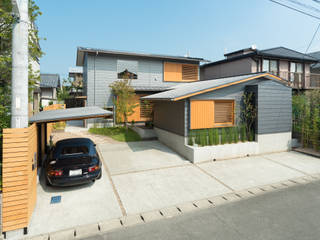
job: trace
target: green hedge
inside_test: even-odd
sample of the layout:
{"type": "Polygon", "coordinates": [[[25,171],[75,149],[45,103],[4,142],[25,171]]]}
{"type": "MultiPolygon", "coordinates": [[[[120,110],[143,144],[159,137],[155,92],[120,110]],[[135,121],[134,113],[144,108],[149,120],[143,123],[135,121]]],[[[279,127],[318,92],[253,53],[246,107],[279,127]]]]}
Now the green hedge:
{"type": "Polygon", "coordinates": [[[188,145],[192,146],[196,144],[198,146],[206,146],[219,145],[235,143],[242,142],[250,141],[254,141],[255,139],[255,135],[254,131],[251,131],[249,135],[246,132],[246,128],[243,124],[242,126],[228,127],[221,128],[203,129],[195,130],[191,130],[188,135],[188,145]]]}

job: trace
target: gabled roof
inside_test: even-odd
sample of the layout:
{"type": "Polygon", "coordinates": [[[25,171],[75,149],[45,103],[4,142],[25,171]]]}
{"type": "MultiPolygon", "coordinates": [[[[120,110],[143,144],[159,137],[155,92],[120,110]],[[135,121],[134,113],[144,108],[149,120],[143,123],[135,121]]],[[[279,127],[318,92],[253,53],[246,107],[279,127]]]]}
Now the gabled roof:
{"type": "MultiPolygon", "coordinates": [[[[237,55],[233,57],[232,56],[225,59],[205,64],[202,65],[201,68],[208,66],[221,64],[227,62],[229,62],[244,58],[257,56],[275,58],[280,59],[306,62],[310,62],[313,63],[318,62],[318,60],[312,56],[284,47],[276,47],[274,48],[266,49],[264,50],[252,49],[252,51],[247,51],[250,53],[240,54],[242,55],[237,55]]],[[[243,49],[224,55],[227,56],[236,53],[244,52],[249,49],[243,49]]]]}
{"type": "Polygon", "coordinates": [[[318,63],[312,64],[311,67],[313,69],[319,69],[320,67],[320,51],[316,51],[318,52],[309,53],[310,56],[314,58],[318,59],[318,63]]]}
{"type": "Polygon", "coordinates": [[[280,78],[275,76],[268,73],[253,73],[255,74],[250,74],[217,79],[201,81],[191,83],[187,83],[180,85],[175,86],[172,90],[169,90],[164,92],[142,97],[142,99],[149,100],[157,100],[176,101],[187,98],[193,96],[220,89],[227,87],[245,82],[252,80],[261,78],[265,78],[281,82],[282,84],[286,84],[280,78]]]}
{"type": "Polygon", "coordinates": [[[40,76],[40,87],[43,88],[56,88],[60,87],[60,78],[59,74],[45,74],[41,73],[40,76]]]}
{"type": "Polygon", "coordinates": [[[208,62],[209,61],[203,59],[203,58],[190,57],[178,56],[166,55],[158,54],[140,53],[123,51],[113,50],[102,49],[92,48],[78,47],[77,49],[77,53],[76,66],[83,66],[84,60],[84,53],[104,54],[109,55],[131,56],[136,57],[152,58],[157,59],[167,60],[184,61],[194,63],[198,63],[204,61],[208,62]]]}
{"type": "Polygon", "coordinates": [[[282,47],[274,47],[276,48],[272,48],[264,50],[258,50],[258,55],[267,56],[271,56],[290,59],[304,60],[311,61],[316,61],[318,60],[311,56],[310,56],[307,54],[301,53],[297,51],[288,48],[282,47]]]}

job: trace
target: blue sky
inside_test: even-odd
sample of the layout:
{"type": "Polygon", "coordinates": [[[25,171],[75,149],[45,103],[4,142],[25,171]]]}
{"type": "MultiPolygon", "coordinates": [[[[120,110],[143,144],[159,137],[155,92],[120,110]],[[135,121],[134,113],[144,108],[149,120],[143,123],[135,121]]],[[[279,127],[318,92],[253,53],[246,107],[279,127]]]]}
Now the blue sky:
{"type": "MultiPolygon", "coordinates": [[[[62,78],[67,76],[69,67],[75,66],[76,56],[76,48],[80,46],[119,50],[176,55],[184,55],[190,51],[190,56],[201,57],[211,60],[217,60],[222,59],[224,53],[250,46],[254,44],[260,49],[283,46],[299,51],[305,51],[320,21],[275,4],[267,0],[144,0],[53,0],[36,0],[43,14],[37,22],[41,37],[47,39],[40,42],[45,55],[41,60],[41,73],[59,73],[62,78]]],[[[320,31],[311,46],[310,51],[320,51],[320,31]]],[[[311,0],[302,0],[305,2],[320,9],[320,5],[311,0]]],[[[308,11],[320,17],[320,13],[308,11]]]]}

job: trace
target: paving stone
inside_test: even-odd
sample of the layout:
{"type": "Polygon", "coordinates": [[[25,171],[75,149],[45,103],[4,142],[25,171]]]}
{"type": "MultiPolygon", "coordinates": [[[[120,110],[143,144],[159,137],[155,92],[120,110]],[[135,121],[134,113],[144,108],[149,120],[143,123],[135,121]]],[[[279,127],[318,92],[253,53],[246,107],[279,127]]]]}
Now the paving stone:
{"type": "Polygon", "coordinates": [[[254,187],[249,189],[248,190],[248,191],[253,193],[255,195],[263,194],[265,192],[258,187],[254,187]]]}
{"type": "Polygon", "coordinates": [[[314,177],[316,179],[320,179],[320,173],[316,173],[318,174],[313,174],[312,177],[314,177]]]}
{"type": "MultiPolygon", "coordinates": [[[[41,235],[35,236],[24,238],[22,239],[27,240],[47,240],[49,239],[49,235],[47,234],[43,234],[41,235]]],[[[0,237],[0,239],[4,239],[2,238],[0,237]]]]}
{"type": "Polygon", "coordinates": [[[169,207],[167,208],[161,209],[160,211],[163,215],[166,218],[170,218],[178,215],[182,213],[175,207],[169,207]]]}
{"type": "Polygon", "coordinates": [[[225,199],[221,197],[223,196],[216,196],[214,197],[208,199],[208,200],[213,203],[214,206],[220,205],[228,203],[229,202],[225,199]]]}
{"type": "Polygon", "coordinates": [[[67,229],[69,230],[65,230],[52,233],[49,234],[50,240],[68,240],[76,238],[74,236],[74,229],[67,229]]]}
{"type": "Polygon", "coordinates": [[[191,202],[187,202],[189,203],[179,204],[177,207],[183,212],[181,213],[189,212],[199,209],[191,202]]]}
{"type": "Polygon", "coordinates": [[[81,238],[85,237],[99,233],[99,228],[98,224],[91,224],[89,225],[85,225],[76,227],[75,232],[76,230],[76,238],[81,238]]]}
{"type": "Polygon", "coordinates": [[[306,176],[302,178],[308,182],[311,182],[316,180],[311,176],[306,176]]]}
{"type": "Polygon", "coordinates": [[[156,220],[162,219],[163,217],[160,213],[159,211],[149,211],[151,212],[146,212],[141,214],[145,222],[148,222],[156,220]]]}
{"type": "Polygon", "coordinates": [[[103,232],[111,231],[112,230],[123,227],[121,223],[120,224],[120,219],[111,219],[113,220],[102,221],[104,222],[99,222],[100,231],[103,232]]]}
{"type": "Polygon", "coordinates": [[[229,202],[241,200],[241,198],[234,193],[227,193],[229,194],[225,194],[222,196],[228,200],[226,201],[230,201],[229,202]]]}
{"type": "Polygon", "coordinates": [[[276,183],[272,184],[272,186],[277,188],[278,189],[282,189],[287,187],[288,186],[281,184],[283,183],[276,183]]]}
{"type": "Polygon", "coordinates": [[[290,180],[292,181],[288,180],[281,183],[284,184],[289,187],[292,186],[294,186],[298,184],[299,183],[297,179],[292,179],[290,180]]]}
{"type": "Polygon", "coordinates": [[[245,198],[249,198],[254,196],[254,195],[250,193],[246,190],[241,190],[243,191],[239,191],[235,193],[241,196],[240,197],[244,199],[245,198]]]}
{"type": "Polygon", "coordinates": [[[212,203],[210,203],[207,199],[203,199],[203,200],[194,201],[193,203],[199,208],[201,209],[208,208],[213,206],[212,203]]]}
{"type": "Polygon", "coordinates": [[[294,182],[301,184],[305,184],[309,182],[308,180],[304,179],[304,177],[299,178],[293,179],[294,182]]]}
{"type": "Polygon", "coordinates": [[[262,189],[267,192],[268,191],[273,191],[276,189],[274,188],[270,185],[266,185],[259,188],[262,189]]]}
{"type": "Polygon", "coordinates": [[[131,215],[125,216],[120,219],[123,225],[124,226],[126,227],[138,224],[144,223],[144,222],[139,214],[135,214],[137,215],[131,215]]]}

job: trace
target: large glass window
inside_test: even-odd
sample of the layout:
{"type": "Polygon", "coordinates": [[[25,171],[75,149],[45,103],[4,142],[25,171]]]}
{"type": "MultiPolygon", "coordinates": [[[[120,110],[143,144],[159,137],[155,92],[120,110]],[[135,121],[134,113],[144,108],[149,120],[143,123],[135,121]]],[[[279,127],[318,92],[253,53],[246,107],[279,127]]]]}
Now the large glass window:
{"type": "Polygon", "coordinates": [[[138,61],[126,60],[118,60],[117,63],[117,75],[118,79],[137,79],[138,77],[138,61]]]}
{"type": "Polygon", "coordinates": [[[270,70],[268,71],[273,72],[277,72],[278,71],[278,67],[277,60],[270,60],[270,70]]]}
{"type": "Polygon", "coordinates": [[[262,71],[269,72],[269,60],[265,59],[263,59],[262,70],[262,71]]]}

